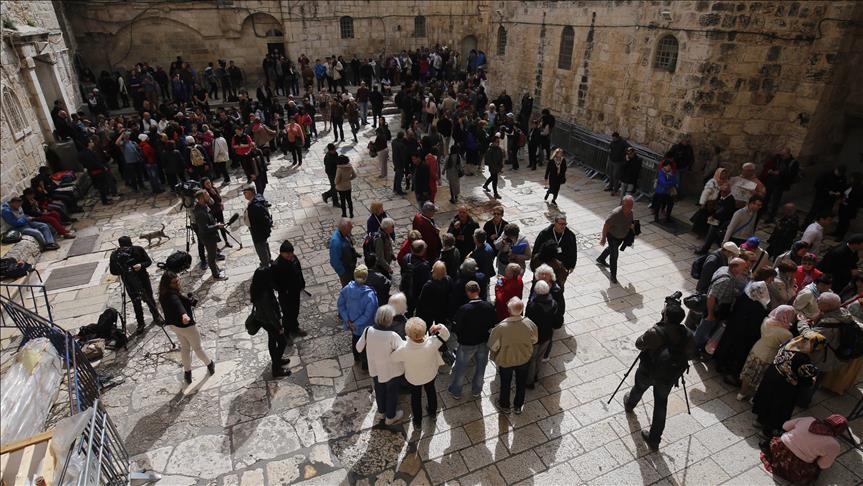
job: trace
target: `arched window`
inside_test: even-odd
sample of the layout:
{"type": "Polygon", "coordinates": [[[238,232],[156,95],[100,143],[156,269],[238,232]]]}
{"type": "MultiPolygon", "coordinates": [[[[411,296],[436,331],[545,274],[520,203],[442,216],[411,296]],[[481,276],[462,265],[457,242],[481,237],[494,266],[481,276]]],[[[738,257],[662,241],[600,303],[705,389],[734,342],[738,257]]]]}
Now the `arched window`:
{"type": "Polygon", "coordinates": [[[426,37],[426,18],[423,16],[416,16],[414,19],[414,37],[426,37]]]}
{"type": "Polygon", "coordinates": [[[22,107],[16,95],[9,88],[4,88],[2,92],[2,106],[9,124],[11,130],[15,139],[20,139],[31,131],[23,112],[22,107]]]}
{"type": "Polygon", "coordinates": [[[342,39],[354,38],[353,18],[349,16],[344,16],[340,18],[340,33],[342,39]]]}
{"type": "Polygon", "coordinates": [[[572,65],[572,56],[574,41],[574,30],[571,26],[567,26],[562,30],[559,50],[558,69],[571,69],[572,65]]]}
{"type": "Polygon", "coordinates": [[[497,56],[504,56],[506,52],[507,38],[507,31],[503,26],[499,26],[497,34],[497,56]]]}
{"type": "Polygon", "coordinates": [[[672,35],[666,35],[659,40],[655,54],[654,67],[671,72],[675,72],[678,55],[679,44],[676,38],[672,35]]]}

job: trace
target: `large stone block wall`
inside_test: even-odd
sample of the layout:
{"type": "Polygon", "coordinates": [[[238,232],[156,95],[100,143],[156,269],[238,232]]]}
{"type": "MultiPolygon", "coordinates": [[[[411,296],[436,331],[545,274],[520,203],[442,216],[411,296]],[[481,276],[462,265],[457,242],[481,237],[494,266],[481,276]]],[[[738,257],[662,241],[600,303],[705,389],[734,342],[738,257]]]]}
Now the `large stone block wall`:
{"type": "Polygon", "coordinates": [[[335,54],[349,59],[354,54],[365,56],[440,43],[460,48],[463,38],[468,35],[481,36],[486,30],[482,25],[483,14],[480,2],[414,1],[371,2],[367,1],[322,1],[318,2],[236,1],[230,6],[219,6],[214,2],[178,2],[144,3],[91,0],[64,4],[80,55],[84,63],[96,71],[108,68],[129,68],[137,62],[144,61],[167,68],[178,54],[198,68],[218,59],[231,59],[246,72],[249,84],[254,85],[262,75],[261,62],[269,43],[283,43],[285,51],[293,60],[304,53],[313,60],[335,54]],[[341,16],[353,17],[354,38],[342,39],[340,31],[341,16]],[[419,14],[426,16],[426,36],[414,37],[414,17],[419,14]],[[275,29],[282,31],[283,37],[266,37],[267,32],[275,29]]]}
{"type": "Polygon", "coordinates": [[[863,5],[856,2],[760,2],[699,1],[655,2],[610,1],[606,2],[492,2],[488,36],[493,95],[503,88],[513,93],[536,88],[537,65],[541,65],[540,96],[534,106],[550,107],[557,115],[600,131],[618,131],[626,137],[662,152],[684,133],[690,133],[702,161],[712,156],[714,147],[723,149],[720,159],[733,165],[752,160],[760,162],[767,153],[787,145],[805,160],[834,148],[824,138],[825,133],[841,135],[840,117],[833,111],[851,98],[860,99],[860,90],[851,91],[856,81],[845,72],[860,64],[859,30],[841,20],[860,20],[863,5]],[[673,74],[653,67],[655,49],[660,38],[671,33],[679,41],[679,58],[673,74]],[[557,69],[561,34],[565,25],[573,26],[575,34],[571,69],[557,69]],[[506,56],[497,56],[494,48],[500,24],[507,29],[509,39],[506,56]],[[547,31],[544,44],[540,47],[540,31],[544,22],[547,31]]]}
{"type": "MultiPolygon", "coordinates": [[[[8,89],[21,108],[27,129],[17,134],[13,133],[8,111],[10,108],[4,105],[0,111],[0,198],[4,201],[29,185],[29,180],[45,161],[43,145],[54,141],[40,124],[38,99],[27,79],[28,64],[12,46],[12,42],[5,35],[0,50],[2,85],[4,89],[8,89]]],[[[60,28],[52,1],[30,1],[26,2],[2,2],[2,16],[22,28],[40,28],[56,31],[60,28]]],[[[76,77],[65,41],[62,36],[51,36],[43,52],[50,55],[55,62],[60,78],[59,87],[74,110],[81,104],[76,77]]],[[[53,99],[46,102],[53,103],[53,99]]]]}

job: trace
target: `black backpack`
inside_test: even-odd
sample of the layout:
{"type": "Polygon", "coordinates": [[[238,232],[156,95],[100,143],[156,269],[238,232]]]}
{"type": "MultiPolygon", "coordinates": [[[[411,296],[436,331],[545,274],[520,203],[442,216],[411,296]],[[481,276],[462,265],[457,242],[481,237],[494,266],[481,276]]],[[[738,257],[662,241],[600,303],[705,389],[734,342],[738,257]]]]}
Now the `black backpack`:
{"type": "Polygon", "coordinates": [[[376,242],[381,236],[381,232],[376,232],[367,234],[363,241],[362,245],[363,257],[366,258],[372,255],[375,255],[376,251],[375,248],[376,242]]]}
{"type": "Polygon", "coordinates": [[[192,258],[190,254],[184,251],[178,250],[168,256],[165,262],[157,265],[160,269],[166,269],[176,273],[180,273],[188,269],[192,263],[192,258]]]}
{"type": "Polygon", "coordinates": [[[416,265],[413,262],[413,254],[407,254],[404,259],[405,263],[401,269],[401,281],[399,289],[403,292],[408,299],[413,298],[412,292],[413,288],[413,278],[414,270],[416,265]]]}
{"type": "Polygon", "coordinates": [[[672,383],[677,385],[679,380],[689,368],[689,360],[684,350],[688,335],[691,331],[680,325],[680,341],[673,345],[669,339],[669,334],[661,325],[658,328],[665,341],[665,345],[652,355],[652,375],[655,380],[665,383],[672,383]]]}
{"type": "Polygon", "coordinates": [[[24,262],[20,263],[14,258],[2,258],[0,261],[0,279],[4,280],[9,279],[16,279],[25,276],[29,272],[33,265],[24,262]]]}
{"type": "Polygon", "coordinates": [[[706,254],[701,256],[694,260],[691,266],[690,272],[690,276],[695,279],[700,279],[702,275],[702,270],[707,258],[708,258],[709,254],[706,254]]]}
{"type": "Polygon", "coordinates": [[[820,324],[820,327],[838,329],[839,333],[839,342],[837,346],[830,346],[831,349],[840,360],[845,361],[849,361],[857,358],[863,356],[863,330],[855,321],[838,323],[820,324]]]}

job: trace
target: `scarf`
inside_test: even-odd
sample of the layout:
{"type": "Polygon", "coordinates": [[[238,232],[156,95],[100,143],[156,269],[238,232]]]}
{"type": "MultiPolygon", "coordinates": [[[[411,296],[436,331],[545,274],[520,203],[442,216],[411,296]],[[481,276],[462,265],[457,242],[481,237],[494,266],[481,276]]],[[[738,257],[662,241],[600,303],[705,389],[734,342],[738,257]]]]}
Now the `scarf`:
{"type": "Polygon", "coordinates": [[[796,311],[792,305],[781,305],[772,310],[765,320],[767,325],[789,329],[791,325],[796,319],[796,311]]]}
{"type": "Polygon", "coordinates": [[[762,281],[757,282],[749,282],[744,289],[745,295],[752,300],[759,303],[766,308],[769,304],[770,300],[769,290],[766,283],[762,281]]]}
{"type": "Polygon", "coordinates": [[[833,414],[822,420],[817,420],[813,421],[808,430],[811,433],[818,435],[835,437],[840,435],[847,429],[848,423],[846,417],[839,414],[833,414]]]}
{"type": "Polygon", "coordinates": [[[796,352],[811,353],[825,344],[826,340],[822,334],[812,331],[811,331],[793,338],[784,345],[784,350],[796,352]]]}

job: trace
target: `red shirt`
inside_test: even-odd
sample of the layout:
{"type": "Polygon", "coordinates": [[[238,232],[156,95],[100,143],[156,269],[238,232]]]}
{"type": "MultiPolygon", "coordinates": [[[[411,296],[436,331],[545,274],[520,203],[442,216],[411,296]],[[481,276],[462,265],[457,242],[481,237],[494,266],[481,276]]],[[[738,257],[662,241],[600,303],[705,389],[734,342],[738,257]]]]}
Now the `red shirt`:
{"type": "Polygon", "coordinates": [[[523,277],[520,275],[512,279],[506,278],[501,278],[495,287],[495,307],[498,320],[502,320],[510,316],[507,306],[508,301],[513,297],[517,297],[521,298],[523,294],[523,277]]]}

